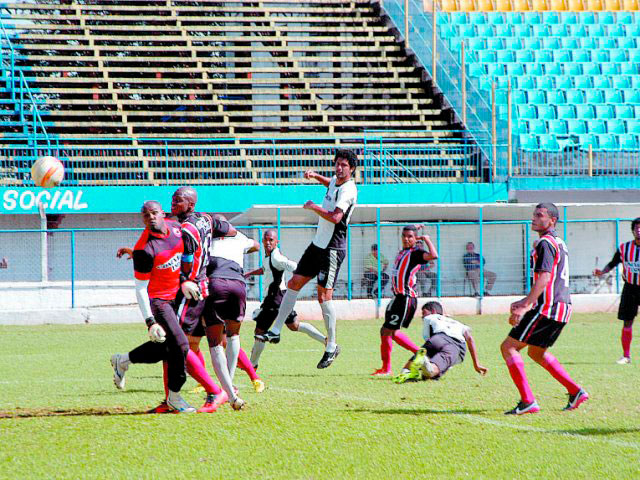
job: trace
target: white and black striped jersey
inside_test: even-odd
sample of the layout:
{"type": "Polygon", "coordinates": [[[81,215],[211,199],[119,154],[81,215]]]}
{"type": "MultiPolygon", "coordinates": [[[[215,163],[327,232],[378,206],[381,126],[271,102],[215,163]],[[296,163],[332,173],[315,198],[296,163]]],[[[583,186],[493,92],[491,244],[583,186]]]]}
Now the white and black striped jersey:
{"type": "Polygon", "coordinates": [[[351,179],[341,185],[336,185],[337,176],[333,176],[327,189],[322,205],[323,208],[332,213],[336,208],[340,208],[344,214],[340,222],[335,224],[321,217],[319,217],[316,234],[312,242],[319,248],[346,249],[347,226],[357,201],[357,189],[354,181],[351,179]]]}
{"type": "Polygon", "coordinates": [[[640,285],[640,246],[634,241],[629,241],[620,245],[613,258],[608,265],[609,269],[615,268],[618,264],[622,263],[623,267],[623,281],[632,285],[640,285]]]}
{"type": "Polygon", "coordinates": [[[265,288],[265,297],[274,297],[280,293],[281,291],[286,289],[284,271],[293,272],[297,266],[296,262],[290,260],[280,252],[279,248],[277,246],[271,253],[270,255],[264,257],[263,261],[263,265],[265,288]]]}

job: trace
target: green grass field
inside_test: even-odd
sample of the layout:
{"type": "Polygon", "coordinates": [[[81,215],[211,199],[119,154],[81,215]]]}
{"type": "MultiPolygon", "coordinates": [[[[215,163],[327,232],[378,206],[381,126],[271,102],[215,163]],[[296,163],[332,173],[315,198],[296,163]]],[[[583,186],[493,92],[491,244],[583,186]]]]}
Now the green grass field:
{"type": "MultiPolygon", "coordinates": [[[[620,325],[613,315],[575,315],[552,351],[591,395],[591,399],[574,412],[561,412],[567,401],[564,389],[541,368],[526,359],[528,375],[542,412],[515,418],[502,413],[515,405],[518,396],[499,353],[499,344],[508,331],[506,317],[490,316],[459,318],[472,326],[482,361],[490,370],[484,379],[474,372],[470,359],[450,371],[442,381],[395,385],[388,379],[368,376],[379,364],[379,320],[339,322],[338,333],[343,352],[332,367],[323,371],[314,368],[322,353],[319,345],[304,335],[285,332],[282,343],[265,348],[259,371],[269,388],[262,394],[255,394],[244,372],[237,372],[236,382],[249,408],[235,413],[228,405],[213,414],[177,415],[142,415],[162,398],[161,366],[134,365],[127,374],[127,391],[117,391],[112,383],[111,353],[127,351],[146,339],[144,325],[115,325],[0,327],[0,478],[300,478],[319,479],[342,478],[605,478],[640,479],[640,402],[638,398],[640,354],[633,365],[618,366],[620,325]]],[[[393,353],[394,371],[399,370],[409,354],[395,345],[393,353]]],[[[246,322],[241,342],[247,351],[251,350],[253,322],[246,322]]],[[[196,384],[189,378],[184,398],[199,406],[203,395],[189,392],[196,384]]],[[[420,340],[421,322],[417,317],[408,333],[415,341],[420,340]]],[[[639,340],[632,346],[637,353],[639,340]]]]}

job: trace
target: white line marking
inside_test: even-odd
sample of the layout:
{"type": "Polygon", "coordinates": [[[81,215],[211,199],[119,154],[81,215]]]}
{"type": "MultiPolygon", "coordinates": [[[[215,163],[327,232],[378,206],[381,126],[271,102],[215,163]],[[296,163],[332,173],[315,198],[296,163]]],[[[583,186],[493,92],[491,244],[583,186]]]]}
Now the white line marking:
{"type": "MultiPolygon", "coordinates": [[[[520,425],[491,419],[480,415],[463,413],[442,409],[441,413],[449,413],[465,420],[471,423],[489,425],[502,428],[563,436],[593,443],[607,443],[618,446],[640,449],[640,443],[599,437],[595,437],[558,430],[554,430],[528,425],[520,425]]],[[[367,402],[387,406],[411,408],[424,408],[425,404],[410,404],[403,402],[389,402],[381,401],[368,397],[362,397],[333,393],[317,392],[299,389],[293,389],[269,386],[269,390],[273,390],[329,398],[338,398],[346,400],[367,402]]]]}

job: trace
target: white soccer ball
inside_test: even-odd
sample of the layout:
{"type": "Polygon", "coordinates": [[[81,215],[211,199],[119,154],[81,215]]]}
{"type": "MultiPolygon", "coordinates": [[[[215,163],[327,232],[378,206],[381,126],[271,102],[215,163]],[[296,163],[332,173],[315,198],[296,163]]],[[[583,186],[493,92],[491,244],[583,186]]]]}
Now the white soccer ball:
{"type": "Polygon", "coordinates": [[[51,188],[59,186],[64,177],[64,166],[60,160],[52,156],[44,156],[39,158],[38,158],[31,168],[31,175],[34,182],[37,186],[45,188],[51,188]]]}

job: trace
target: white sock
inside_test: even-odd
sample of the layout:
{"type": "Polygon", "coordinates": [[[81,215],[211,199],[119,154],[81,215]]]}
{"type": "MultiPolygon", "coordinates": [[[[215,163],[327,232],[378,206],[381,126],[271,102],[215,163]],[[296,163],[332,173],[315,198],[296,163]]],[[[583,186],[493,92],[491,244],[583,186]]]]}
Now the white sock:
{"type": "Polygon", "coordinates": [[[323,344],[325,343],[326,337],[317,329],[312,325],[308,323],[304,322],[300,322],[298,327],[298,331],[306,334],[315,340],[323,344]]]}
{"type": "Polygon", "coordinates": [[[227,363],[230,379],[233,381],[238,360],[238,356],[240,348],[240,338],[238,334],[233,336],[227,337],[226,355],[227,363]]]}
{"type": "Polygon", "coordinates": [[[120,357],[121,361],[120,363],[123,368],[127,370],[131,363],[129,356],[129,354],[128,352],[120,355],[122,356],[120,357]]]}
{"type": "Polygon", "coordinates": [[[222,345],[218,345],[210,348],[211,357],[214,369],[214,370],[222,388],[227,394],[231,402],[236,396],[234,392],[232,381],[229,375],[226,356],[222,345]]]}
{"type": "Polygon", "coordinates": [[[290,313],[293,311],[299,292],[295,290],[291,289],[287,289],[280,306],[279,311],[273,326],[270,329],[271,333],[278,334],[280,333],[285,322],[290,313]]]}
{"type": "Polygon", "coordinates": [[[251,353],[250,359],[251,363],[254,367],[254,368],[258,365],[260,357],[266,345],[266,343],[255,340],[251,353]]]}
{"type": "Polygon", "coordinates": [[[323,315],[324,320],[327,331],[327,345],[325,351],[329,352],[333,352],[337,346],[336,341],[336,315],[332,300],[321,303],[321,308],[323,315]]]}

